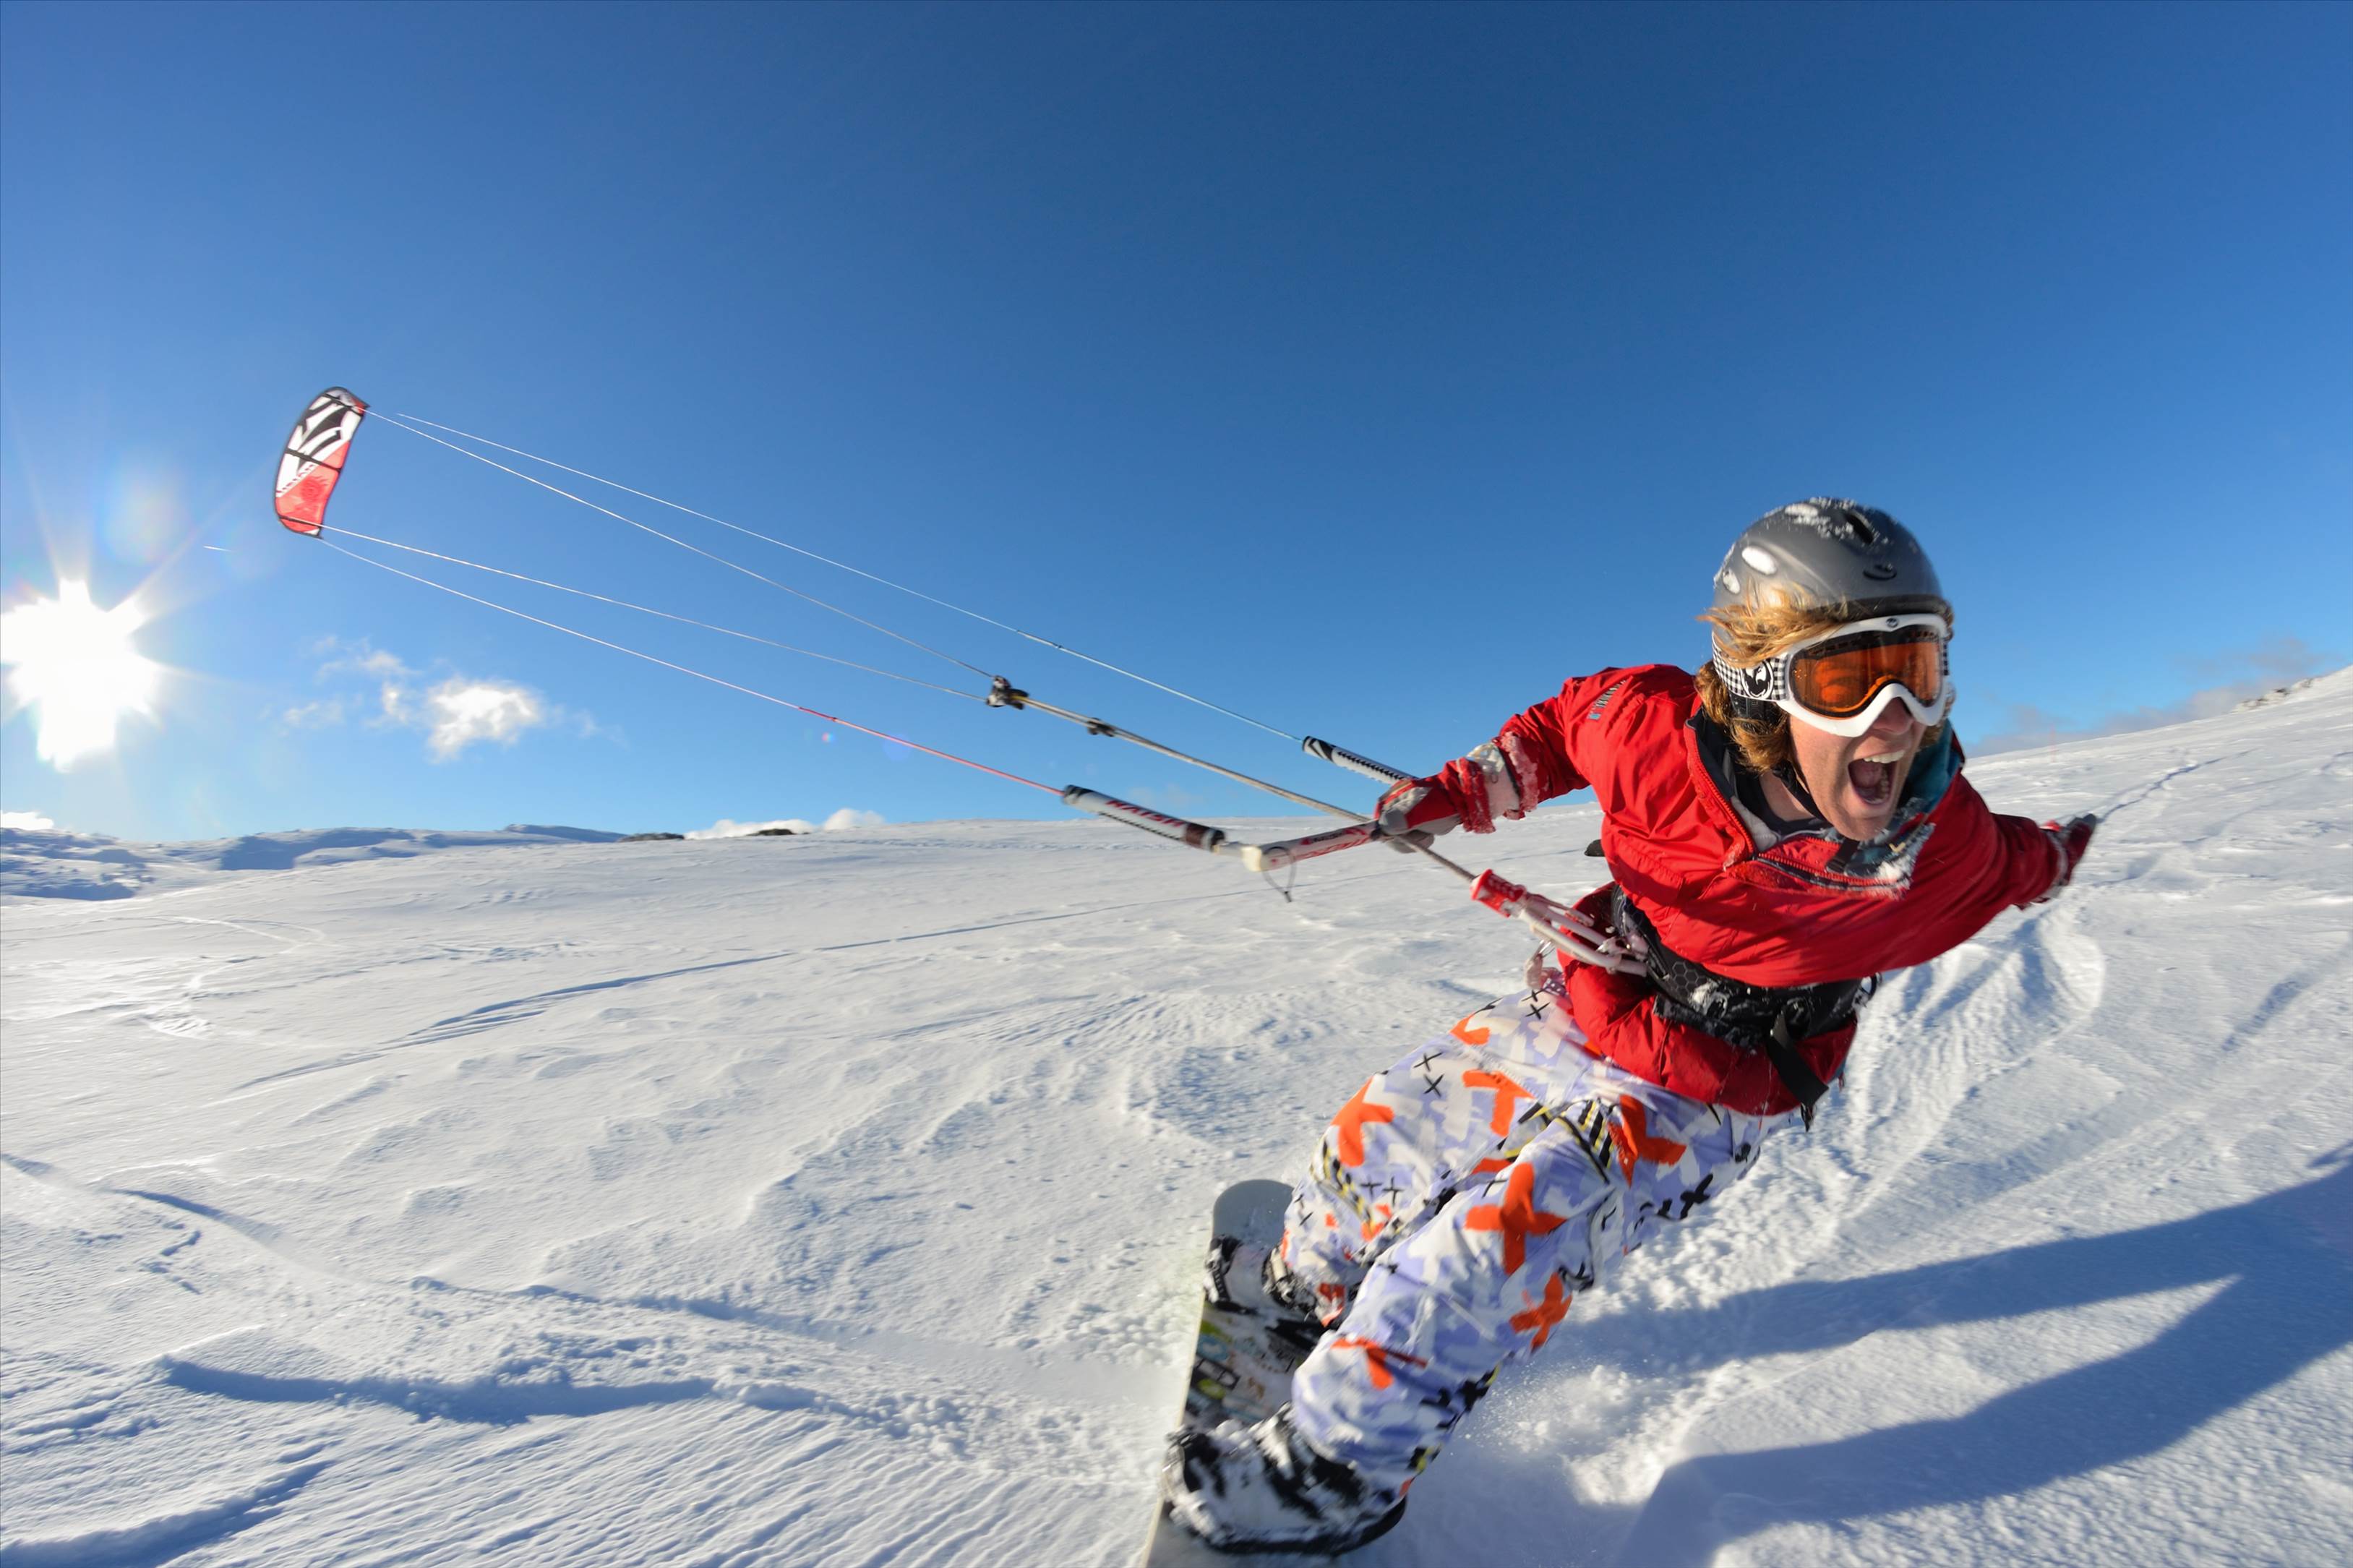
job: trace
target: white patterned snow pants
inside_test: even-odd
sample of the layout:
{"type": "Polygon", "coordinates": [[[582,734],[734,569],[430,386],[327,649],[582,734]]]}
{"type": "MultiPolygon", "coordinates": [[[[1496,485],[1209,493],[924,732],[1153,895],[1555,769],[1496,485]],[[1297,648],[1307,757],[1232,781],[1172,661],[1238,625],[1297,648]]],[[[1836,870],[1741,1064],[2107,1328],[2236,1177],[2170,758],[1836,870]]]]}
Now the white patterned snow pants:
{"type": "Polygon", "coordinates": [[[1571,1300],[1664,1222],[1680,1222],[1748,1172],[1767,1135],[1800,1121],[1796,1111],[1763,1118],[1704,1104],[1655,1086],[1586,1052],[1555,974],[1544,990],[1500,1001],[1464,1018],[1452,1031],[1366,1083],[1334,1119],[1289,1209],[1282,1255],[1297,1295],[1315,1297],[1329,1331],[1293,1377],[1293,1419],[1301,1436],[1385,1491],[1402,1489],[1430,1461],[1504,1362],[1541,1349],[1565,1317],[1571,1300]]]}

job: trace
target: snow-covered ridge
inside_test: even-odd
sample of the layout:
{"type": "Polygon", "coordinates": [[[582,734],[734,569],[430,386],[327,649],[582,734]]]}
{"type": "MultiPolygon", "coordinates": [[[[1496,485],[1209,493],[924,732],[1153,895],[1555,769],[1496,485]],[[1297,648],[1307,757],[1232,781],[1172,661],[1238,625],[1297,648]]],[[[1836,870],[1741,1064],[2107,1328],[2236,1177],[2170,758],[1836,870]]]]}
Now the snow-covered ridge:
{"type": "MultiPolygon", "coordinates": [[[[1293,1172],[1324,1119],[1373,1072],[1514,983],[1522,940],[1419,862],[1366,851],[1303,867],[1291,904],[1233,867],[1102,822],[935,824],[772,840],[452,847],[397,858],[353,843],[279,876],[191,868],[168,898],[12,900],[0,952],[0,1562],[1105,1565],[1132,1561],[1179,1380],[1202,1215],[1227,1180],[1293,1172]]],[[[2244,712],[1971,763],[1996,808],[2105,820],[2075,889],[1886,984],[1820,1124],[1576,1307],[1536,1364],[1507,1373],[1360,1568],[1482,1562],[1518,1568],[2321,1564],[2353,1553],[2353,679],[2339,675],[2244,712]]],[[[1591,882],[1592,808],[1574,803],[1458,846],[1467,858],[1565,898],[1591,882]]]]}
{"type": "Polygon", "coordinates": [[[2244,711],[2293,700],[2321,687],[2324,682],[2344,679],[2348,671],[2336,671],[2327,675],[2309,677],[2267,690],[2236,704],[2233,711],[2244,711]]]}
{"type": "Polygon", "coordinates": [[[343,827],[263,833],[216,840],[150,844],[54,829],[0,829],[0,896],[108,900],[131,897],[142,891],[180,889],[217,873],[288,870],[364,859],[405,858],[445,850],[617,842],[623,835],[581,828],[517,825],[500,831],[434,830],[343,827]]]}

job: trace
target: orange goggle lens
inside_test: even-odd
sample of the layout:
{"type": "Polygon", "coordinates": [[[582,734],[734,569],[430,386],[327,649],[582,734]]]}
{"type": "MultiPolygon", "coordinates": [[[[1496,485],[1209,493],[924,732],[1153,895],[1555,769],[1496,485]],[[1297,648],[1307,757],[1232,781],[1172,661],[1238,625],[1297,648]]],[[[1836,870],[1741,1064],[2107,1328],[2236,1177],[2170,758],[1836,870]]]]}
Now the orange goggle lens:
{"type": "Polygon", "coordinates": [[[1934,627],[1923,626],[1893,633],[1862,633],[1832,639],[1800,651],[1791,661],[1788,677],[1791,695],[1807,709],[1831,718],[1848,718],[1862,711],[1890,684],[1902,684],[1925,706],[1933,707],[1940,699],[1943,665],[1943,639],[1934,627]]]}

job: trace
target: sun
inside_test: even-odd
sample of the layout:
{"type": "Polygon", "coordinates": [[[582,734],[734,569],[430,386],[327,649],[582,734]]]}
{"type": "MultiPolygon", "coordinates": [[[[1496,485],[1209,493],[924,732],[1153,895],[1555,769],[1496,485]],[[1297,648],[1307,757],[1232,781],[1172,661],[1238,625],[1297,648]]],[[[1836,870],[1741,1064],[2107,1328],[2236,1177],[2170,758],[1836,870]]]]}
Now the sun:
{"type": "Polygon", "coordinates": [[[81,758],[107,752],[114,746],[118,719],[127,713],[150,713],[162,668],[138,653],[134,637],[146,618],[132,597],[103,610],[92,603],[86,582],[60,579],[56,598],[39,598],[0,616],[0,661],[8,665],[7,688],[16,701],[36,710],[38,756],[62,773],[81,758]]]}

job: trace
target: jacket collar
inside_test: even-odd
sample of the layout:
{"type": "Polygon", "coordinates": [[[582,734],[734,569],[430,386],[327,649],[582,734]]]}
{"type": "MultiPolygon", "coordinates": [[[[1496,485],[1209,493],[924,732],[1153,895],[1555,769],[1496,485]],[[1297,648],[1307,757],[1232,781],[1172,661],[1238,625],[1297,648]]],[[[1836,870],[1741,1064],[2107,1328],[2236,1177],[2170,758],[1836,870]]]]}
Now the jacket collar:
{"type": "Polygon", "coordinates": [[[1686,724],[1695,784],[1711,814],[1734,828],[1740,846],[1726,863],[1752,857],[1777,843],[1797,838],[1820,838],[1838,847],[1833,864],[1842,875],[1864,878],[1881,874],[1885,867],[1917,852],[1915,830],[1945,797],[1965,758],[1949,724],[1942,725],[1915,759],[1903,799],[1886,828],[1868,842],[1851,841],[1818,816],[1778,837],[1761,820],[1740,805],[1739,777],[1746,773],[1726,732],[1697,707],[1686,724]]]}

